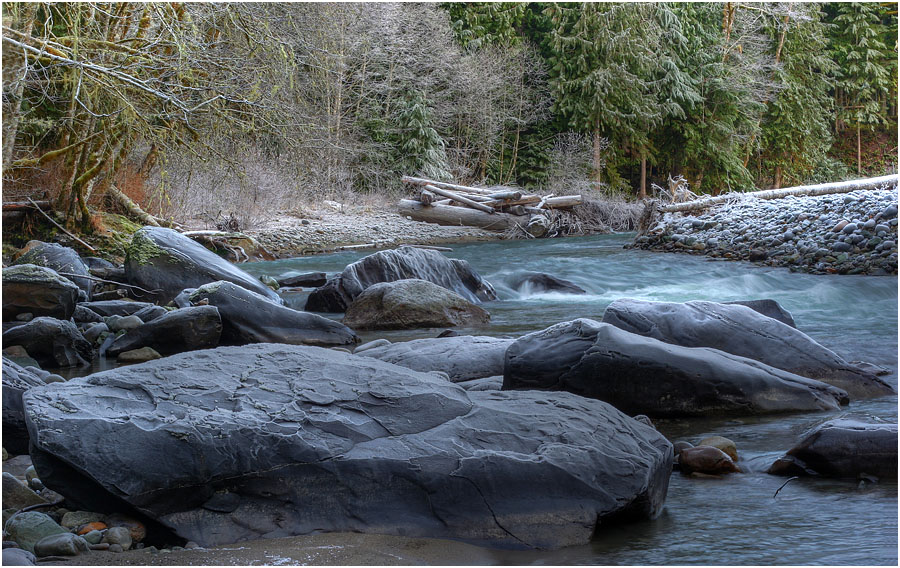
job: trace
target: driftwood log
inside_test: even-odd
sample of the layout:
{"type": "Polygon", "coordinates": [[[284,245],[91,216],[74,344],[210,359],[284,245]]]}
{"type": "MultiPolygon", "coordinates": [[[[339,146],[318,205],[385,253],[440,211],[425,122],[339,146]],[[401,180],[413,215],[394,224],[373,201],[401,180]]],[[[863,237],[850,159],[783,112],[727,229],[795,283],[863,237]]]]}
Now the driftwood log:
{"type": "Polygon", "coordinates": [[[504,232],[516,226],[524,227],[528,221],[527,217],[498,212],[490,214],[472,208],[437,204],[427,206],[416,200],[404,199],[399,202],[399,213],[403,216],[408,216],[414,220],[424,222],[429,222],[447,226],[471,226],[493,231],[504,232]]]}

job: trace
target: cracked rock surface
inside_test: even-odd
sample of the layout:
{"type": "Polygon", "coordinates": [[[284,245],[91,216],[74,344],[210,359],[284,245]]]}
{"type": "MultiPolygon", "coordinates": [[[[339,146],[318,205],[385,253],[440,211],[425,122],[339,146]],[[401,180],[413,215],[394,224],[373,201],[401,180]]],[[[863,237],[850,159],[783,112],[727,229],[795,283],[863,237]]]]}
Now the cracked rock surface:
{"type": "Polygon", "coordinates": [[[565,393],[525,392],[469,392],[445,379],[364,357],[308,346],[261,344],[188,353],[29,390],[24,396],[29,431],[34,442],[33,458],[45,484],[89,510],[109,509],[124,502],[172,528],[181,536],[204,546],[333,530],[458,539],[486,545],[551,548],[588,542],[601,519],[621,511],[632,517],[653,518],[663,507],[672,465],[672,446],[658,432],[604,403],[565,393]],[[130,441],[113,447],[103,441],[112,436],[130,441]]]}

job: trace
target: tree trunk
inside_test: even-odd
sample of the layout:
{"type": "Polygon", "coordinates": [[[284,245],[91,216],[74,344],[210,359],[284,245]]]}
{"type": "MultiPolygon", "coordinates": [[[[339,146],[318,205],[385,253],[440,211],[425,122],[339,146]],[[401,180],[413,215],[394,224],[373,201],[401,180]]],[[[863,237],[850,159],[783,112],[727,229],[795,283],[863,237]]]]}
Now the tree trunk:
{"type": "Polygon", "coordinates": [[[774,189],[780,189],[782,181],[782,169],[781,165],[777,165],[775,169],[774,180],[774,189]]]}
{"type": "MultiPolygon", "coordinates": [[[[10,65],[4,61],[4,71],[3,84],[7,85],[14,81],[15,88],[12,93],[3,93],[8,100],[8,107],[3,108],[3,131],[2,156],[3,170],[12,162],[15,139],[21,114],[21,103],[25,84],[24,77],[28,65],[27,58],[22,54],[22,65],[10,65]]],[[[19,7],[24,11],[22,15],[22,31],[25,35],[30,37],[38,3],[28,3],[19,7]]],[[[13,57],[14,50],[4,48],[4,55],[8,54],[13,57]]]]}
{"type": "Polygon", "coordinates": [[[861,128],[859,123],[857,123],[857,153],[858,171],[858,175],[862,176],[861,175],[861,128]]]}
{"type": "Polygon", "coordinates": [[[524,216],[518,216],[502,213],[488,214],[471,208],[435,204],[431,206],[426,206],[415,200],[402,199],[399,204],[399,215],[408,216],[417,221],[436,223],[447,226],[471,226],[493,231],[503,232],[518,226],[524,226],[529,219],[524,216]]]}
{"type": "Polygon", "coordinates": [[[594,180],[597,184],[601,184],[601,169],[602,165],[600,133],[600,123],[598,118],[595,123],[593,134],[593,176],[594,180]]]}
{"type": "Polygon", "coordinates": [[[645,200],[647,196],[646,190],[647,172],[647,160],[646,155],[642,149],[641,154],[641,172],[639,194],[639,199],[645,200]]]}

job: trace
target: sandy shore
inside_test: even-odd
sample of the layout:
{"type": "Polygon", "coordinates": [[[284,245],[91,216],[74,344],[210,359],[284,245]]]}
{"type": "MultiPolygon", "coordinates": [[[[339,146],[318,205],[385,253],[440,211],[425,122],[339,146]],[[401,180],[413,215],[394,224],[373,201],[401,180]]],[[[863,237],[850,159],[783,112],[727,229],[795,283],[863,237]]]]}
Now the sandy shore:
{"type": "Polygon", "coordinates": [[[282,258],[336,251],[345,246],[372,244],[374,248],[392,248],[402,244],[435,245],[460,242],[494,240],[502,238],[502,234],[469,227],[450,227],[413,221],[388,209],[377,209],[345,206],[340,208],[324,206],[318,210],[302,216],[280,215],[244,232],[253,236],[270,252],[277,257],[282,258]]]}
{"type": "Polygon", "coordinates": [[[91,566],[251,566],[356,565],[489,565],[501,562],[494,551],[454,541],[351,533],[331,533],[244,542],[206,549],[153,551],[147,548],[119,553],[94,551],[62,561],[40,562],[40,565],[91,566]]]}

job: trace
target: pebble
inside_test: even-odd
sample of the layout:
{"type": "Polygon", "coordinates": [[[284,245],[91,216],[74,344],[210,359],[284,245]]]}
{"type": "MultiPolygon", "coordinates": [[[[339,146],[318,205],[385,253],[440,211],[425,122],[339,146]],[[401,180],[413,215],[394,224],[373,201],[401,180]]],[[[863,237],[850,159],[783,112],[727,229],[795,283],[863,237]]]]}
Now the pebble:
{"type": "Polygon", "coordinates": [[[685,252],[718,258],[749,261],[769,266],[783,266],[795,271],[815,273],[897,275],[897,188],[866,190],[837,195],[790,197],[774,200],[747,198],[716,206],[688,217],[681,213],[664,213],[657,223],[632,243],[629,247],[661,251],[685,252]]]}
{"type": "Polygon", "coordinates": [[[138,327],[144,324],[143,320],[134,315],[126,316],[118,316],[115,315],[105,318],[105,321],[110,330],[115,333],[122,331],[129,331],[138,327]]]}
{"type": "Polygon", "coordinates": [[[158,352],[149,346],[145,346],[137,349],[121,352],[117,358],[117,362],[123,364],[130,364],[144,362],[162,358],[162,356],[158,352]]]}
{"type": "Polygon", "coordinates": [[[82,536],[89,544],[94,545],[100,543],[103,535],[101,531],[97,530],[93,530],[82,535],[82,536]]]}
{"type": "Polygon", "coordinates": [[[127,527],[121,526],[108,528],[101,541],[102,542],[110,543],[110,550],[115,545],[121,546],[122,550],[128,550],[133,543],[130,531],[127,527]]]}

